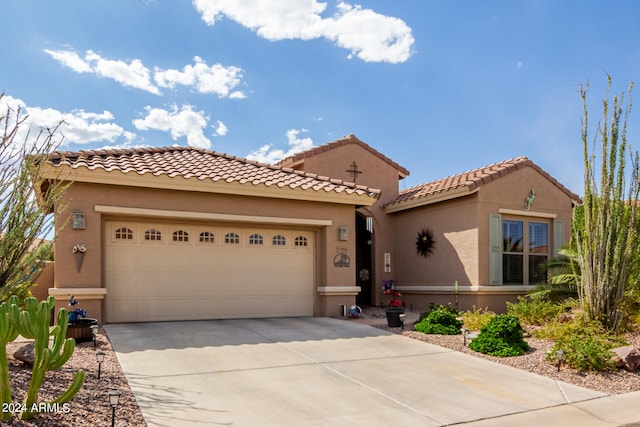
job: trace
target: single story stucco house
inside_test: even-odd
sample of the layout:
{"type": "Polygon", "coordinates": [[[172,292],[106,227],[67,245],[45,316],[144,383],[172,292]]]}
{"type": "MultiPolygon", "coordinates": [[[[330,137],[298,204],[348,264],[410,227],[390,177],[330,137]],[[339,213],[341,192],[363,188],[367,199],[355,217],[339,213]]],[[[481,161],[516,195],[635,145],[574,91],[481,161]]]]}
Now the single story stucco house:
{"type": "Polygon", "coordinates": [[[386,305],[381,284],[392,279],[406,301],[416,309],[457,300],[461,309],[488,306],[497,311],[543,279],[536,267],[569,241],[572,208],[579,198],[526,157],[512,159],[400,191],[399,184],[409,171],[353,135],[300,153],[271,166],[207,150],[183,147],[56,152],[46,158],[45,178],[67,180],[71,183],[64,197],[57,205],[54,278],[49,294],[55,296],[58,307],[66,306],[70,293],[81,302],[81,306],[102,323],[287,316],[339,316],[346,305],[386,305]],[[425,232],[434,243],[427,252],[417,250],[425,232]]]}

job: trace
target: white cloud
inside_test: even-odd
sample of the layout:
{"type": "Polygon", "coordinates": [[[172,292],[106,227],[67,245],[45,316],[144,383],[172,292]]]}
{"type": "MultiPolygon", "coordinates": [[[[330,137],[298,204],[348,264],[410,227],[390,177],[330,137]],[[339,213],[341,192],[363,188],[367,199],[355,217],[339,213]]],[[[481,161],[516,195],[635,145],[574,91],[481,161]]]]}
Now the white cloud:
{"type": "Polygon", "coordinates": [[[105,59],[99,55],[89,50],[85,58],[91,65],[93,70],[98,76],[110,78],[126,86],[144,90],[157,95],[161,94],[158,88],[151,83],[150,72],[148,68],[144,66],[141,60],[135,59],[128,64],[125,61],[105,59]]]}
{"type": "Polygon", "coordinates": [[[286,132],[289,149],[285,151],[281,149],[272,149],[272,144],[268,144],[264,145],[258,149],[251,152],[246,158],[264,163],[275,163],[287,157],[314,147],[313,141],[310,137],[302,138],[298,137],[300,133],[308,132],[307,128],[299,130],[295,129],[291,129],[286,132]]]}
{"type": "Polygon", "coordinates": [[[143,119],[137,119],[133,121],[134,126],[140,130],[157,130],[171,133],[171,137],[174,141],[182,137],[186,137],[188,145],[192,147],[210,149],[211,143],[209,139],[204,136],[204,129],[208,126],[209,117],[202,111],[194,111],[192,106],[187,105],[183,105],[180,109],[174,104],[169,111],[159,108],[145,107],[147,114],[143,119]]]}
{"type": "Polygon", "coordinates": [[[106,59],[91,50],[86,51],[84,58],[72,50],[53,50],[45,49],[44,52],[63,65],[79,73],[94,73],[100,77],[109,78],[125,86],[143,90],[158,95],[162,95],[160,88],[166,88],[175,89],[177,85],[188,86],[200,93],[207,94],[215,94],[222,98],[242,99],[247,97],[242,91],[234,90],[241,82],[243,76],[241,68],[233,66],[226,67],[220,64],[208,66],[202,58],[195,56],[193,65],[186,65],[180,70],[155,68],[153,73],[143,63],[140,59],[133,59],[129,63],[119,60],[106,59]]]}
{"type": "Polygon", "coordinates": [[[225,136],[228,132],[228,127],[222,122],[218,120],[216,122],[215,130],[215,134],[218,136],[225,136]]]}
{"type": "Polygon", "coordinates": [[[325,38],[332,41],[339,46],[351,50],[350,58],[354,55],[367,62],[387,62],[394,63],[405,62],[412,54],[413,39],[410,27],[400,19],[379,14],[370,9],[364,9],[358,5],[353,6],[343,2],[338,4],[338,11],[334,16],[325,18],[320,15],[326,8],[326,3],[321,3],[314,0],[274,0],[258,2],[251,0],[193,0],[194,5],[205,23],[213,25],[224,17],[231,19],[254,31],[260,36],[269,40],[297,39],[308,40],[318,38],[325,38]]]}
{"type": "Polygon", "coordinates": [[[54,59],[64,65],[70,68],[74,71],[80,73],[87,73],[93,71],[91,65],[79,56],[75,51],[71,50],[52,51],[52,50],[45,49],[44,51],[48,54],[54,59]]]}
{"type": "Polygon", "coordinates": [[[194,65],[185,65],[181,71],[173,69],[164,70],[156,69],[154,78],[158,86],[165,88],[175,88],[176,84],[193,87],[200,93],[208,94],[212,93],[222,97],[244,98],[244,94],[240,91],[232,92],[233,89],[240,84],[242,77],[242,69],[234,66],[226,67],[220,64],[215,64],[209,67],[202,58],[196,56],[194,59],[194,65]]]}
{"type": "Polygon", "coordinates": [[[113,114],[106,110],[101,113],[87,112],[81,109],[66,113],[50,108],[30,107],[22,100],[5,95],[0,102],[0,110],[5,112],[8,106],[15,111],[20,108],[22,116],[26,116],[26,121],[20,126],[20,133],[17,137],[16,141],[24,141],[29,131],[34,139],[39,129],[52,129],[62,122],[59,128],[59,132],[64,138],[64,146],[71,143],[80,144],[99,142],[107,142],[112,143],[121,138],[130,141],[135,140],[135,134],[127,131],[115,123],[113,114]]]}

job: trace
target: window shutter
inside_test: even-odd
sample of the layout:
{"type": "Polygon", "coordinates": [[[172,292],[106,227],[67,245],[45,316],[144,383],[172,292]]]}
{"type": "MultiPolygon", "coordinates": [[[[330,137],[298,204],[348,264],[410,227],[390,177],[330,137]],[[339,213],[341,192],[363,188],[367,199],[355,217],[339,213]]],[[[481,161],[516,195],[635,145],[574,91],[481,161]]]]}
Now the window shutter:
{"type": "Polygon", "coordinates": [[[490,285],[501,285],[503,280],[502,275],[502,237],[501,214],[490,214],[489,223],[489,281],[490,285]]]}
{"type": "Polygon", "coordinates": [[[558,256],[558,250],[562,248],[565,244],[564,239],[565,230],[564,225],[564,221],[560,220],[554,220],[553,228],[554,238],[553,242],[555,243],[553,248],[554,252],[554,256],[558,256]]]}

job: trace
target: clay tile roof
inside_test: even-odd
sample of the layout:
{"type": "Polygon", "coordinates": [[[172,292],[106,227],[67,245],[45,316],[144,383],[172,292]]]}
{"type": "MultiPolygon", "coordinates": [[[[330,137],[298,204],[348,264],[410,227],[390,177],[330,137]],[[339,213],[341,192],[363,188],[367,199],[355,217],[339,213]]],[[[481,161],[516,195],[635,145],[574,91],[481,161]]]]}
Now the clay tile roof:
{"type": "Polygon", "coordinates": [[[188,147],[161,147],[151,148],[54,152],[48,158],[48,163],[55,167],[67,166],[73,169],[103,170],[109,172],[134,173],[139,175],[152,174],[156,176],[181,177],[186,179],[193,178],[200,180],[235,182],[243,185],[288,187],[299,188],[309,191],[344,192],[351,194],[368,195],[378,197],[381,191],[353,184],[277,166],[265,164],[213,151],[188,147]]]}
{"type": "Polygon", "coordinates": [[[349,134],[343,138],[305,151],[297,153],[280,161],[275,165],[288,166],[305,159],[326,151],[349,144],[357,144],[374,155],[390,165],[398,171],[400,178],[404,178],[410,174],[408,170],[381,153],[359,139],[354,134],[349,134]]]}
{"type": "Polygon", "coordinates": [[[437,180],[418,185],[401,191],[396,198],[385,203],[384,207],[398,204],[447,192],[466,187],[470,192],[483,185],[524,167],[532,167],[574,200],[580,200],[578,196],[565,187],[554,178],[526,157],[522,156],[472,170],[437,180]]]}

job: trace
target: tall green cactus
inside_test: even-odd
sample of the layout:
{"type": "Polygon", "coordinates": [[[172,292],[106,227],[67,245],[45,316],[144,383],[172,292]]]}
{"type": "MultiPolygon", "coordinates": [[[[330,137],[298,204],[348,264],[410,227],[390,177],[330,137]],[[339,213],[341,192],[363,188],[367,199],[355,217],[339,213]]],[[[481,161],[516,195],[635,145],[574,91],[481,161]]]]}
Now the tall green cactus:
{"type": "MultiPolygon", "coordinates": [[[[15,304],[11,306],[11,316],[17,330],[23,336],[34,340],[34,361],[31,380],[22,405],[24,409],[20,414],[20,418],[24,420],[32,418],[37,412],[37,399],[46,371],[56,370],[63,366],[72,355],[75,348],[75,340],[71,338],[66,339],[66,333],[68,322],[67,312],[64,308],[60,310],[57,316],[57,324],[50,328],[51,312],[55,304],[54,298],[50,296],[47,300],[39,302],[34,298],[25,299],[26,309],[21,309],[15,304]],[[53,339],[53,344],[49,349],[51,335],[53,339]]],[[[80,369],[75,375],[69,387],[58,397],[47,403],[52,404],[60,404],[70,401],[84,384],[85,372],[80,369]]]]}
{"type": "MultiPolygon", "coordinates": [[[[11,319],[11,313],[10,306],[19,304],[17,296],[12,296],[6,301],[0,304],[0,393],[0,402],[5,408],[5,404],[11,404],[11,385],[9,376],[8,363],[6,351],[6,344],[15,340],[18,336],[18,332],[11,319]]],[[[9,420],[12,416],[11,411],[0,411],[0,420],[4,421],[9,420]]]]}

